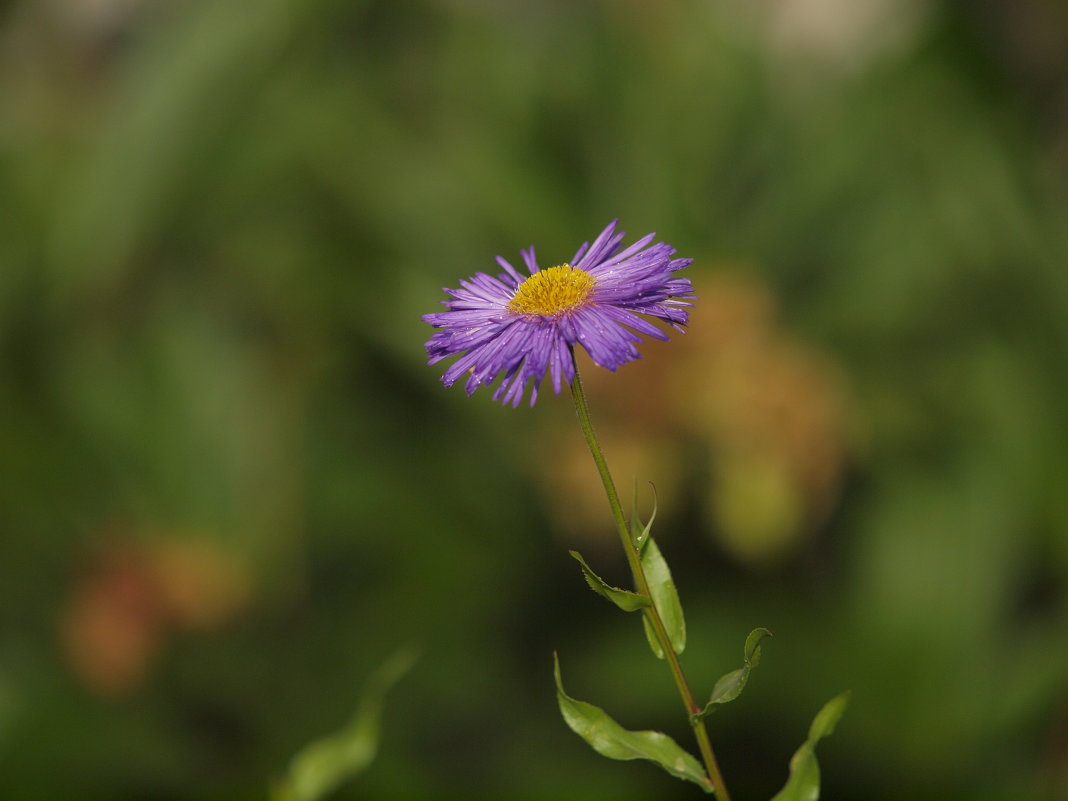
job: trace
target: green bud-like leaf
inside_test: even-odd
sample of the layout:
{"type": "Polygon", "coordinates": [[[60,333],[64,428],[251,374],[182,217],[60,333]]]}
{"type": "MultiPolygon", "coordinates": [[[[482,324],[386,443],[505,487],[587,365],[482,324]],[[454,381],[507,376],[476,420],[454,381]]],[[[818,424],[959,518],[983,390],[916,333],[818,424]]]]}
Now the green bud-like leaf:
{"type": "Polygon", "coordinates": [[[756,628],[747,637],[744,649],[744,662],[743,667],[732,671],[721,677],[715,684],[709,700],[705,707],[692,718],[697,719],[707,717],[714,710],[716,705],[724,704],[734,700],[740,695],[746,684],[751,671],[759,662],[762,649],[760,643],[766,637],[772,636],[771,632],[765,628],[756,628]]]}
{"type": "Polygon", "coordinates": [[[583,558],[577,551],[571,550],[570,554],[581,566],[586,582],[595,592],[609,600],[622,610],[630,612],[651,605],[650,599],[642,595],[611,586],[598,576],[588,565],[583,558]]]}
{"type": "Polygon", "coordinates": [[[618,760],[647,759],[656,763],[673,776],[694,782],[707,793],[712,793],[712,787],[700,763],[667,735],[654,731],[630,731],[623,728],[601,709],[591,704],[574,699],[567,695],[563,689],[558,659],[554,653],[554,673],[559,707],[567,725],[603,756],[618,760]]]}
{"type": "Polygon", "coordinates": [[[637,508],[637,481],[635,484],[630,522],[630,533],[633,544],[641,553],[649,539],[651,528],[656,516],[658,506],[655,485],[649,483],[653,490],[653,508],[648,521],[643,526],[637,508]]]}
{"type": "Polygon", "coordinates": [[[311,742],[295,755],[290,764],[286,775],[273,794],[276,801],[317,801],[363,770],[372,762],[377,750],[382,706],[387,691],[414,664],[415,654],[412,649],[403,649],[387,660],[371,678],[364,688],[356,714],[345,728],[333,734],[311,742]]]}
{"type": "MultiPolygon", "coordinates": [[[[652,537],[647,537],[641,556],[641,563],[653,601],[663,623],[676,654],[681,654],[685,648],[686,638],[685,622],[679,598],[667,564],[652,537]]],[[[642,618],[648,640],[653,653],[659,658],[666,658],[652,625],[646,616],[642,618]]]]}
{"type": "Polygon", "coordinates": [[[770,801],[818,801],[820,792],[820,770],[815,754],[815,746],[819,740],[831,734],[849,702],[851,693],[845,692],[828,702],[819,712],[811,724],[808,738],[795,753],[790,762],[790,775],[785,787],[770,801]]]}
{"type": "Polygon", "coordinates": [[[750,668],[756,667],[759,663],[762,650],[760,644],[765,637],[772,637],[773,633],[764,627],[759,627],[751,631],[747,637],[744,649],[744,655],[745,665],[750,668]]]}

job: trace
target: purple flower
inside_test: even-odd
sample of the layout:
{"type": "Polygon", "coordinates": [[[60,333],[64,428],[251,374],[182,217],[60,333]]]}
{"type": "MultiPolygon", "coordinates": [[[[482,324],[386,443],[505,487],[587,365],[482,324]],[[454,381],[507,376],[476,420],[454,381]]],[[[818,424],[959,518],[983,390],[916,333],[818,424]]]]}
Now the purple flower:
{"type": "Polygon", "coordinates": [[[524,276],[501,256],[496,261],[504,271],[496,277],[479,272],[456,289],[443,289],[452,298],[443,302],[448,311],[423,315],[423,320],[438,329],[425,345],[431,365],[450,356],[461,355],[441,377],[447,387],[467,373],[465,388],[468,394],[504,375],[492,398],[517,407],[529,381],[533,378],[530,405],[534,406],[540,381],[548,371],[556,394],[574,379],[573,345],[580,344],[596,364],[613,371],[624,363],[641,357],[635,345],[643,341],[638,333],[666,341],[667,335],[639,314],[661,319],[680,331],[688,320],[687,299],[694,297],[690,280],[672,275],[692,262],[690,258],[670,259],[676,250],[663,241],[652,245],[652,232],[621,251],[624,232],[616,232],[613,220],[591,244],[584,242],[570,262],[540,270],[532,246],[521,254],[530,276],[524,276]]]}

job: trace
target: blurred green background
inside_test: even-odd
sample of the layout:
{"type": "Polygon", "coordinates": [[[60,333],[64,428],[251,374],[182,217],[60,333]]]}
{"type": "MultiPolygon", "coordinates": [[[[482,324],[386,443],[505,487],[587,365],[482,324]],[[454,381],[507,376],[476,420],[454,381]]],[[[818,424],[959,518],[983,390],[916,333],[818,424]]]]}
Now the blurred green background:
{"type": "Polygon", "coordinates": [[[544,264],[563,261],[616,216],[632,239],[654,229],[696,262],[688,272],[700,297],[690,331],[615,374],[589,371],[591,400],[620,486],[660,500],[657,530],[689,615],[690,644],[683,661],[700,696],[739,661],[746,631],[761,624],[776,632],[744,696],[710,721],[725,773],[737,801],[771,797],[819,704],[846,687],[855,697],[836,735],[821,745],[826,799],[1068,799],[1068,374],[1068,10],[1056,0],[845,0],[522,2],[503,0],[7,0],[0,8],[0,790],[3,798],[259,799],[300,745],[343,724],[371,671],[399,646],[414,642],[423,656],[387,700],[380,756],[338,799],[684,799],[696,791],[647,764],[606,762],[566,729],[554,705],[550,653],[559,651],[569,693],[604,707],[628,728],[659,728],[692,745],[670,681],[635,625],[588,591],[566,549],[577,547],[606,578],[624,582],[623,563],[566,395],[515,410],[441,386],[422,349],[441,290],[534,242],[544,264]]]}

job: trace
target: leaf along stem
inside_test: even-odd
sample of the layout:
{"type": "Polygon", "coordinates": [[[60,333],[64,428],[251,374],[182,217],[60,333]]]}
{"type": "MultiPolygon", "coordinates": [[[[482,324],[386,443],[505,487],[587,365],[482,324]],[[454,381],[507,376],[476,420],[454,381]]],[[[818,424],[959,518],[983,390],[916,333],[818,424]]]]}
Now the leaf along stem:
{"type": "Polygon", "coordinates": [[[580,424],[603,484],[638,593],[650,599],[650,605],[642,608],[655,632],[692,725],[713,791],[720,801],[731,801],[717,762],[703,720],[693,717],[702,710],[696,703],[661,617],[654,603],[641,563],[640,555],[632,540],[616,488],[592,425],[588,404],[576,361],[572,350],[572,359],[575,364],[575,372],[571,388],[577,414],[580,424]]]}

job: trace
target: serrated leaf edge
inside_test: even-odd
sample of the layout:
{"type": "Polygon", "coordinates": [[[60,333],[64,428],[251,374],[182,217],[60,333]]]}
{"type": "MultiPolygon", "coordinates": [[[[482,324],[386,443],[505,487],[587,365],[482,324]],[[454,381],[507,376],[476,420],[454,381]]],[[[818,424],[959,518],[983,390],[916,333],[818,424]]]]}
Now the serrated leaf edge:
{"type": "Polygon", "coordinates": [[[587,584],[593,591],[610,601],[623,611],[632,612],[651,605],[651,599],[645,596],[610,585],[598,576],[589,566],[580,553],[574,550],[568,552],[580,565],[587,584]]]}

